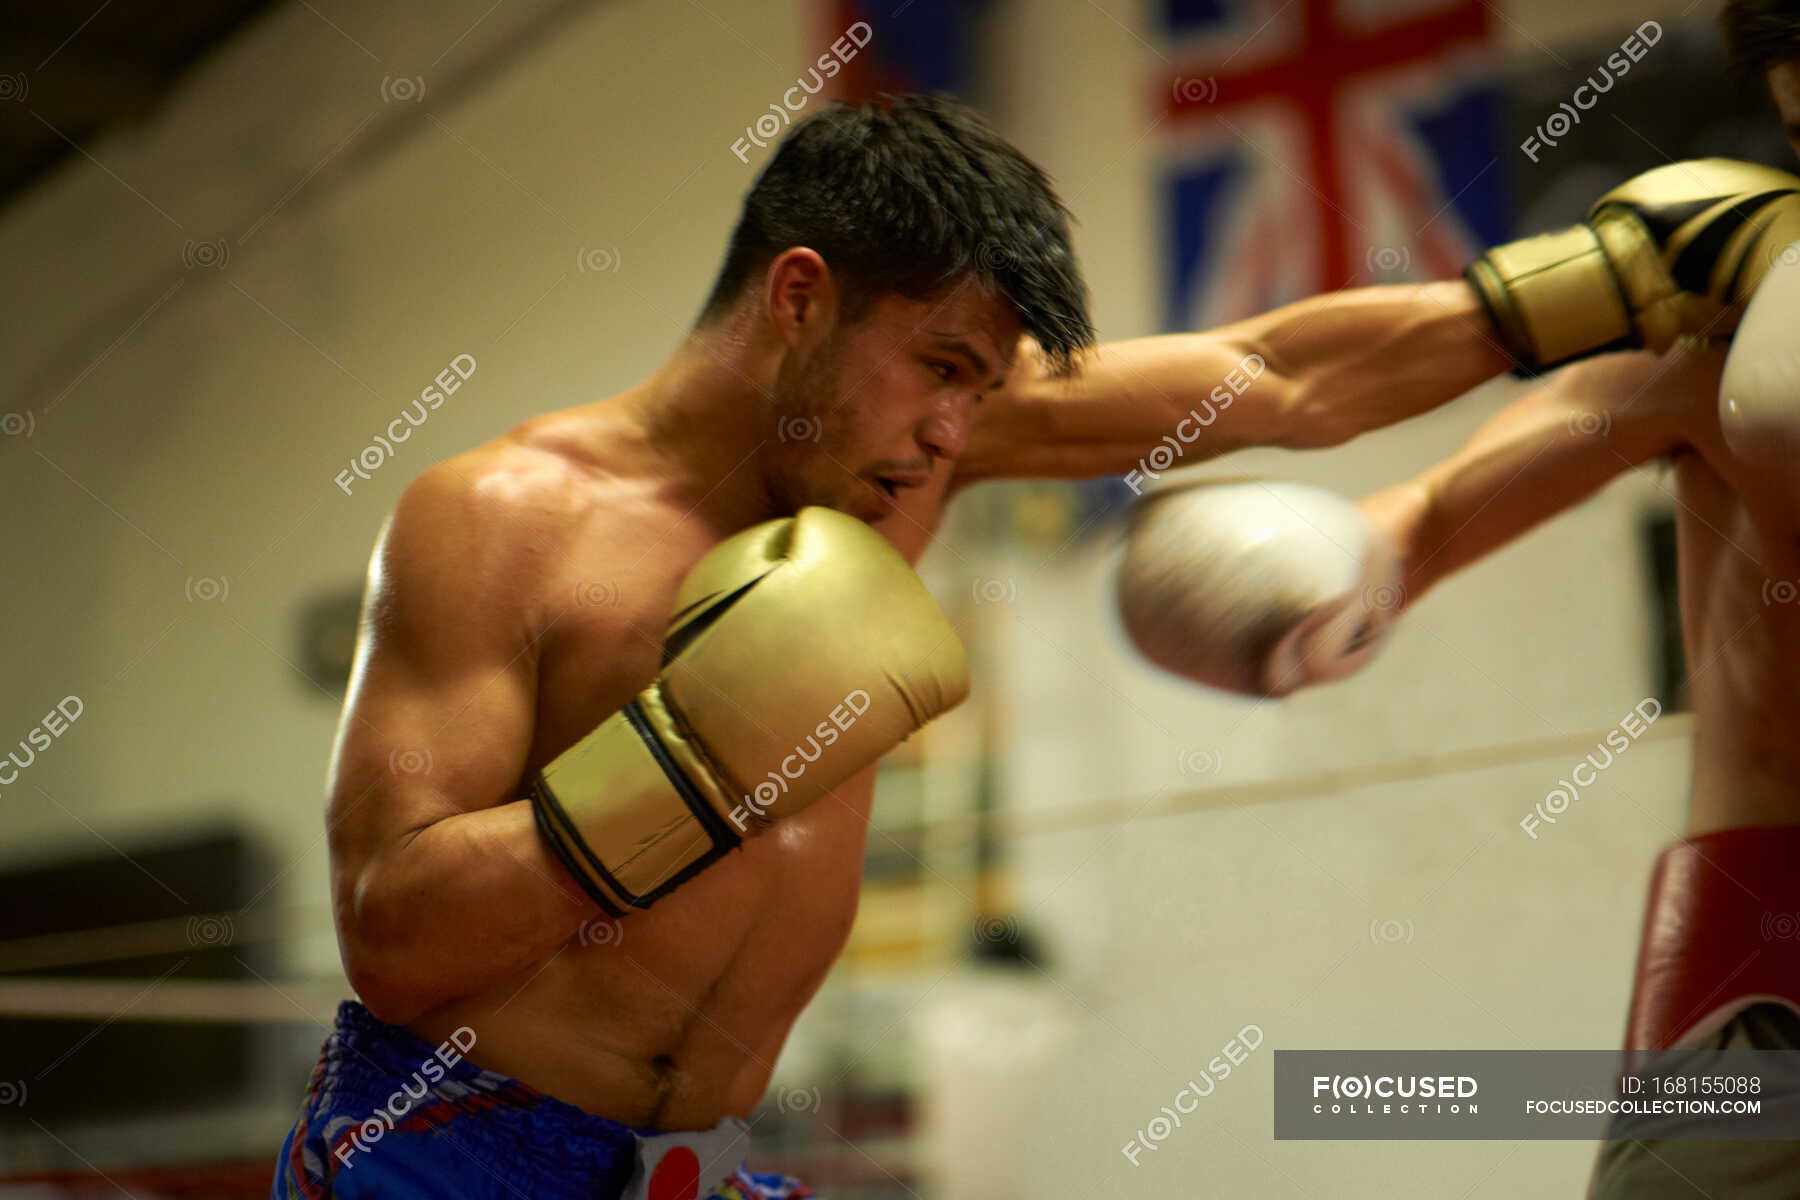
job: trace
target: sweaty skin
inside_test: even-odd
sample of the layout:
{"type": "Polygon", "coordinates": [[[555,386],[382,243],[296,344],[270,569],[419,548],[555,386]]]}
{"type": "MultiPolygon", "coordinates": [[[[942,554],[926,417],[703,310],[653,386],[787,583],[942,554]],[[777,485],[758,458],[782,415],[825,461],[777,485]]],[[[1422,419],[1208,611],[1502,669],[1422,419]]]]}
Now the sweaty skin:
{"type": "Polygon", "coordinates": [[[1792,736],[1800,710],[1800,603],[1782,602],[1800,582],[1800,511],[1791,482],[1741,463],[1726,448],[1718,422],[1717,401],[1724,356],[1718,349],[1685,349],[1664,360],[1645,354],[1612,355],[1572,366],[1489,420],[1459,452],[1412,480],[1361,500],[1363,510],[1395,537],[1407,562],[1406,601],[1410,605],[1444,577],[1590,495],[1624,470],[1661,457],[1672,461],[1678,548],[1679,602],[1695,719],[1690,834],[1754,825],[1800,823],[1800,740],[1792,736]]]}
{"type": "Polygon", "coordinates": [[[425,472],[405,492],[374,550],[358,657],[332,761],[328,821],[339,944],[350,981],[372,1013],[436,1043],[464,1024],[477,1034],[470,1058],[586,1110],[643,1128],[702,1129],[754,1110],[789,1030],[840,953],[856,913],[875,768],[705,870],[651,908],[609,924],[541,843],[522,793],[527,779],[651,682],[680,580],[709,549],[740,529],[809,503],[828,504],[868,520],[916,562],[951,495],[970,482],[1014,475],[1079,477],[1127,471],[1253,352],[1268,369],[1186,448],[1185,463],[1249,444],[1325,447],[1447,401],[1507,367],[1472,294],[1462,283],[1364,289],[1303,302],[1217,331],[1109,344],[1087,355],[1077,379],[1053,379],[1009,306],[971,286],[930,302],[884,298],[864,324],[837,340],[831,278],[812,251],[796,247],[775,260],[765,287],[720,328],[697,331],[649,380],[615,397],[542,416],[425,472]],[[876,476],[905,484],[888,497],[876,476]]]}

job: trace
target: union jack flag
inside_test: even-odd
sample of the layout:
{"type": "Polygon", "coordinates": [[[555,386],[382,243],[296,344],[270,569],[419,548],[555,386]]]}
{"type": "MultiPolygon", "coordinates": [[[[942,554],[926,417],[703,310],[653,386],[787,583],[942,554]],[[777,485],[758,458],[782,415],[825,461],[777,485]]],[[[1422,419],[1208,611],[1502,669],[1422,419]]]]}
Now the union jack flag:
{"type": "Polygon", "coordinates": [[[1159,80],[1156,102],[1167,138],[1163,192],[1165,241],[1164,322],[1170,330],[1207,328],[1321,291],[1374,282],[1452,277],[1480,249],[1505,237],[1502,93],[1495,77],[1489,7],[1476,0],[1160,0],[1170,67],[1159,80]]]}

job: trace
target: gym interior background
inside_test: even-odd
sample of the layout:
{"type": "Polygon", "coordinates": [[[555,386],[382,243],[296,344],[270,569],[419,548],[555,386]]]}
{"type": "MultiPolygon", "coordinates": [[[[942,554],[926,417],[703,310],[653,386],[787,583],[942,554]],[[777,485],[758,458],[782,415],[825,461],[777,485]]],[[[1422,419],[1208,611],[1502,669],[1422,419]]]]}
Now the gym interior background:
{"type": "MultiPolygon", "coordinates": [[[[1569,222],[1607,185],[1667,160],[1716,153],[1787,165],[1775,117],[1726,81],[1709,2],[1406,0],[1205,6],[1169,0],[918,0],[904,5],[650,0],[214,3],[11,6],[0,56],[0,306],[0,496],[8,521],[0,745],[49,732],[0,802],[0,1196],[259,1194],[345,985],[328,912],[322,790],[371,540],[402,488],[420,469],[539,412],[606,396],[656,367],[698,311],[734,216],[797,77],[860,19],[862,64],[835,87],[948,86],[1047,169],[1071,210],[1103,340],[1200,326],[1344,284],[1446,277],[1488,240],[1569,222]],[[1629,36],[1643,52],[1576,127],[1544,124],[1629,36]],[[457,385],[406,442],[379,449],[374,435],[449,367],[457,385]]],[[[1657,848],[1679,834],[1689,763],[1667,591],[1667,480],[1639,472],[1423,600],[1363,675],[1273,704],[1224,697],[1155,673],[1131,653],[1113,615],[1108,576],[1131,491],[1119,481],[987,485],[960,501],[921,570],[972,646],[975,697],[887,761],[852,946],[794,1032],[757,1125],[764,1159],[837,1197],[1004,1197],[1051,1193],[1372,1197],[1576,1194],[1593,1144],[1272,1142],[1269,1063],[1273,1048],[1612,1048],[1621,1039],[1646,874],[1657,848]],[[1553,824],[1520,824],[1607,730],[1650,699],[1658,722],[1553,824]],[[1136,1164],[1120,1150],[1232,1039],[1255,1026],[1251,1056],[1136,1164]]],[[[1285,476],[1356,496],[1428,466],[1518,391],[1502,379],[1428,416],[1325,452],[1253,451],[1177,474],[1285,476]]]]}

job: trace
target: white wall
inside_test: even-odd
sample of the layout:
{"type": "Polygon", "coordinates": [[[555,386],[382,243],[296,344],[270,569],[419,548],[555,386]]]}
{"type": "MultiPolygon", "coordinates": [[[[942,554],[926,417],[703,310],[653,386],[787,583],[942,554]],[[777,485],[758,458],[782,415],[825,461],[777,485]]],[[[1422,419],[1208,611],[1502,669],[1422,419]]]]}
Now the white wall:
{"type": "MultiPolygon", "coordinates": [[[[653,368],[698,309],[751,171],[728,147],[817,50],[810,12],[772,0],[728,6],[623,2],[581,8],[476,2],[436,6],[428,22],[400,5],[287,6],[269,13],[141,123],[96,142],[0,215],[0,270],[15,319],[0,323],[0,374],[33,434],[0,442],[0,501],[11,512],[8,687],[0,699],[0,745],[22,735],[63,695],[82,695],[87,713],[1,800],[12,859],[223,817],[249,822],[282,857],[267,905],[284,916],[289,974],[337,979],[325,894],[321,781],[338,707],[293,670],[293,619],[303,597],[359,577],[379,521],[416,470],[537,412],[608,394],[653,368]],[[345,497],[332,479],[451,357],[471,353],[479,371],[384,468],[345,497]],[[184,248],[221,239],[229,250],[223,270],[183,269],[184,248]],[[423,78],[423,119],[381,89],[423,78]],[[210,578],[229,582],[224,601],[189,599],[210,578]],[[579,270],[586,251],[618,269],[579,270]]],[[[1241,1025],[1259,1023],[1274,1046],[1605,1047],[1618,1039],[1645,867],[1678,826],[1686,747],[1672,740],[1630,755],[1565,822],[1532,842],[1516,823],[1574,758],[1018,840],[1013,850],[1023,914],[1050,947],[1049,981],[1013,993],[954,978],[937,999],[969,1019],[955,1029],[927,1002],[915,1040],[933,1111],[963,1122],[934,1127],[940,1194],[996,1196],[1091,1188],[1103,1194],[1303,1196],[1500,1195],[1579,1187],[1588,1146],[1273,1144],[1266,1067],[1222,1087],[1206,1115],[1134,1169],[1119,1149],[1241,1025]],[[1035,1030],[1009,1054],[950,1054],[991,1009],[998,1028],[1035,1030]]],[[[974,570],[1013,581],[1017,599],[982,628],[993,703],[1017,739],[1003,782],[1016,810],[1148,796],[1609,726],[1647,693],[1649,609],[1635,537],[1655,482],[1632,480],[1422,603],[1364,676],[1275,707],[1224,701],[1149,674],[1124,651],[1110,615],[1106,552],[983,554],[974,570]],[[1217,756],[1219,772],[1196,780],[1179,765],[1195,749],[1217,756]]],[[[1054,175],[1079,220],[1077,238],[1104,337],[1149,333],[1155,324],[1154,141],[1144,128],[1145,7],[1045,0],[1003,5],[994,29],[996,119],[1054,175]]],[[[1408,426],[1323,455],[1247,454],[1228,464],[1360,492],[1419,468],[1453,447],[1509,394],[1504,384],[1408,426]]],[[[1645,11],[1607,4],[1609,25],[1635,25],[1645,11]]],[[[261,1129],[283,1121],[297,1097],[280,1093],[261,1129]]],[[[1536,5],[1514,21],[1562,33],[1536,5]]],[[[930,570],[957,587],[959,568],[940,555],[930,570]]]]}

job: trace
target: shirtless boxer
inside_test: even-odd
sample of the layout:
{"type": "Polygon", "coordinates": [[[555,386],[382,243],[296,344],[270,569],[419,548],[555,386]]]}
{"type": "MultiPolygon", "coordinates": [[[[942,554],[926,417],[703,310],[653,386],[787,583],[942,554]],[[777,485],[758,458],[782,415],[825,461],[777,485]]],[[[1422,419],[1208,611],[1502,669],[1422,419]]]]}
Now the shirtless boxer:
{"type": "MultiPolygon", "coordinates": [[[[616,396],[544,415],[423,473],[403,494],[375,549],[355,671],[331,767],[329,824],[340,953],[361,1002],[343,1005],[278,1168],[275,1197],[810,1195],[797,1183],[745,1173],[742,1135],[789,1031],[844,944],[856,910],[877,757],[960,697],[967,684],[961,649],[911,572],[952,494],[979,479],[1119,474],[1193,414],[1250,353],[1266,368],[1226,414],[1181,435],[1208,455],[1247,445],[1328,446],[1444,402],[1510,365],[1474,292],[1462,282],[1365,289],[1299,303],[1213,332],[1142,339],[1095,348],[1061,206],[1041,172],[954,101],[910,97],[876,108],[831,108],[790,131],[750,191],[712,295],[687,339],[650,378],[616,396]]],[[[1659,246],[1647,244],[1568,269],[1572,287],[1595,271],[1655,276],[1659,246]]],[[[1613,335],[1638,342],[1633,306],[1613,335]]]]}
{"type": "MultiPolygon", "coordinates": [[[[1800,918],[1800,608],[1791,598],[1800,581],[1800,241],[1800,224],[1788,216],[1756,251],[1769,265],[1730,348],[1693,343],[1662,359],[1643,353],[1609,355],[1573,365],[1490,420],[1457,453],[1415,478],[1348,505],[1314,489],[1284,484],[1198,484],[1159,496],[1136,517],[1120,576],[1121,602],[1134,636],[1154,661],[1213,685],[1270,695],[1357,669],[1371,656],[1382,626],[1448,576],[1583,500],[1626,470],[1658,460],[1673,464],[1680,600],[1695,719],[1689,837],[1664,851],[1653,873],[1627,1033],[1628,1050],[1800,1049],[1800,940],[1774,933],[1800,918]],[[1208,627],[1257,631],[1225,642],[1190,635],[1208,627]],[[1292,648],[1326,644],[1325,670],[1292,648]],[[1243,530],[1280,531],[1252,551],[1243,530]],[[1189,589],[1203,597],[1184,610],[1171,596],[1189,589]],[[1261,587],[1245,582],[1262,566],[1261,587]]],[[[1800,1197],[1800,1142],[1618,1141],[1605,1143],[1590,1190],[1594,1198],[1800,1197]]],[[[1800,0],[1733,0],[1723,21],[1735,58],[1768,83],[1800,155],[1800,0]]]]}

